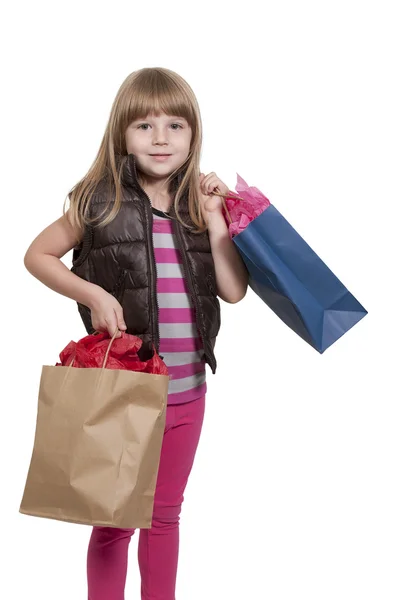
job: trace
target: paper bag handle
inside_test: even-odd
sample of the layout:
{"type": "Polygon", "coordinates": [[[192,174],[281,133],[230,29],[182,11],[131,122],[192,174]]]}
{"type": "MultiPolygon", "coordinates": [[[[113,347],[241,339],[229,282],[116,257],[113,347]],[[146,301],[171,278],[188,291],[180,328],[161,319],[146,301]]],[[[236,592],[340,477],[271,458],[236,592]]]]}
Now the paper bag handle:
{"type": "Polygon", "coordinates": [[[220,193],[218,186],[214,189],[219,191],[213,191],[211,195],[215,195],[221,197],[221,202],[222,200],[223,207],[227,215],[230,222],[231,223],[232,223],[232,219],[226,205],[224,198],[229,198],[227,197],[233,198],[237,200],[244,200],[244,199],[236,195],[228,194],[224,194],[220,193]]]}
{"type": "MultiPolygon", "coordinates": [[[[114,333],[111,339],[110,340],[107,350],[105,354],[104,360],[101,368],[104,369],[106,364],[111,346],[119,330],[119,328],[116,328],[114,333]]],[[[69,368],[72,367],[75,359],[75,357],[74,356],[69,366],[69,368]]],[[[95,331],[93,335],[100,333],[99,331],[95,331]]]]}

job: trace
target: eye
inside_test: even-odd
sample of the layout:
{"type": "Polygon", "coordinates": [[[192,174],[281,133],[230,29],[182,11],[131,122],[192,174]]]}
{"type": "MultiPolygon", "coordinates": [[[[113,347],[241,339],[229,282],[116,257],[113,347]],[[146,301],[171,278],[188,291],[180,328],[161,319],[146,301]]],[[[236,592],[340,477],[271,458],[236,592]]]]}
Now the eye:
{"type": "Polygon", "coordinates": [[[138,129],[144,127],[149,126],[147,125],[149,124],[145,123],[140,125],[139,124],[138,129]]]}
{"type": "Polygon", "coordinates": [[[173,127],[175,124],[177,127],[178,128],[182,128],[180,129],[184,128],[180,125],[181,124],[175,123],[171,125],[173,127]]]}

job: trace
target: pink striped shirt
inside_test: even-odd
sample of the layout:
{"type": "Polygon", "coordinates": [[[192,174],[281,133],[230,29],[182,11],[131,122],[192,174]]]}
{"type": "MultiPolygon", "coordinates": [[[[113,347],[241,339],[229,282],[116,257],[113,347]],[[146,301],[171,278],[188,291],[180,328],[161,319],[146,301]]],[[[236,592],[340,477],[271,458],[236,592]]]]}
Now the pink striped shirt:
{"type": "Polygon", "coordinates": [[[170,378],[168,396],[168,404],[178,404],[195,400],[204,395],[207,389],[205,365],[202,342],[197,329],[193,306],[185,280],[181,255],[176,246],[172,220],[155,213],[153,208],[153,234],[155,257],[157,272],[157,295],[159,310],[159,325],[160,341],[159,352],[168,368],[170,378]]]}

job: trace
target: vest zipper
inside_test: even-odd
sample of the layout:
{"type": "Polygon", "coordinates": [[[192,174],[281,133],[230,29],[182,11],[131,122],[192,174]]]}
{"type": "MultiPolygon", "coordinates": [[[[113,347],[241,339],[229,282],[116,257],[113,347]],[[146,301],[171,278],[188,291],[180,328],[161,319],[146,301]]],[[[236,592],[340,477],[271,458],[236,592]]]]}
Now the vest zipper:
{"type": "MultiPolygon", "coordinates": [[[[152,288],[154,291],[152,298],[153,305],[155,306],[156,312],[152,311],[152,321],[154,324],[152,332],[154,344],[157,352],[159,354],[160,339],[159,324],[159,309],[157,297],[157,283],[158,275],[154,250],[153,229],[153,223],[152,204],[150,198],[143,189],[139,186],[143,194],[149,202],[150,208],[149,212],[150,216],[148,221],[150,230],[149,232],[151,257],[150,264],[152,281],[153,285],[152,288]],[[155,278],[152,276],[155,271],[155,278]]],[[[164,358],[159,355],[162,360],[164,358]]]]}
{"type": "MultiPolygon", "coordinates": [[[[195,294],[192,276],[189,264],[184,250],[180,232],[179,230],[179,226],[176,222],[175,228],[176,236],[178,240],[184,267],[187,276],[189,287],[191,291],[191,296],[194,304],[195,310],[197,316],[196,321],[197,328],[201,339],[204,352],[206,358],[206,351],[204,337],[202,333],[202,326],[203,322],[201,318],[200,313],[195,294]],[[199,321],[202,321],[200,326],[199,321]]],[[[213,361],[209,358],[210,362],[209,363],[213,371],[213,361]]]]}

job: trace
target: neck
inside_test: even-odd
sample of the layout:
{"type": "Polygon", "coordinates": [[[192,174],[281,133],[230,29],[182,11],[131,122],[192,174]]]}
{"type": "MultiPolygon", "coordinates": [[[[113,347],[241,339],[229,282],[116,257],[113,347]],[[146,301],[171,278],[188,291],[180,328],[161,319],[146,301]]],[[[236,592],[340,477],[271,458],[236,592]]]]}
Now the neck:
{"type": "Polygon", "coordinates": [[[168,194],[163,194],[161,195],[145,187],[144,190],[150,199],[153,207],[164,212],[168,212],[169,209],[172,202],[172,197],[168,194]]]}
{"type": "Polygon", "coordinates": [[[156,179],[152,180],[146,178],[139,183],[145,192],[149,197],[151,201],[152,206],[162,211],[167,212],[170,206],[172,199],[165,180],[160,180],[160,181],[156,179]]]}
{"type": "MultiPolygon", "coordinates": [[[[167,190],[166,178],[161,179],[151,178],[146,176],[137,170],[135,154],[130,153],[129,155],[120,155],[123,162],[122,169],[122,180],[125,185],[131,186],[137,188],[137,185],[142,188],[149,197],[153,207],[157,208],[167,213],[171,208],[172,210],[174,197],[183,176],[182,172],[173,178],[167,190]]],[[[184,201],[186,195],[186,191],[184,195],[184,201]]]]}
{"type": "Polygon", "coordinates": [[[148,184],[141,185],[148,196],[150,198],[152,206],[157,209],[166,212],[168,211],[172,202],[171,194],[158,186],[155,186],[148,184]]]}

